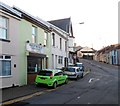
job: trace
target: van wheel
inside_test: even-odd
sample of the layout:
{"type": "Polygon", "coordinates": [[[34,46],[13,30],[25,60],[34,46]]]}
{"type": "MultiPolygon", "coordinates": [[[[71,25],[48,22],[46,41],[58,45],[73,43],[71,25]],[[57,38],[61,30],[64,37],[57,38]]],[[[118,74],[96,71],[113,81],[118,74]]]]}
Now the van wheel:
{"type": "Polygon", "coordinates": [[[57,86],[57,82],[54,82],[53,87],[54,90],[57,86]]]}

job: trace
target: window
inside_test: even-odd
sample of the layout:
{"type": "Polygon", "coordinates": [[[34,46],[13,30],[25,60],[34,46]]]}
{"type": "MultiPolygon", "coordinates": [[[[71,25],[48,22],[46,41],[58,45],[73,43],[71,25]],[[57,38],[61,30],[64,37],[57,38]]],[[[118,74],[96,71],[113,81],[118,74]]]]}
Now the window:
{"type": "Polygon", "coordinates": [[[65,41],[65,50],[67,53],[67,41],[65,41]]]}
{"type": "Polygon", "coordinates": [[[80,69],[77,69],[77,72],[80,72],[80,69]]]}
{"type": "Polygon", "coordinates": [[[47,44],[48,34],[49,33],[45,32],[44,37],[44,44],[46,47],[47,44]]]}
{"type": "Polygon", "coordinates": [[[7,39],[8,31],[8,19],[2,16],[0,16],[0,39],[7,39]]]}
{"type": "Polygon", "coordinates": [[[51,76],[52,75],[52,71],[43,70],[39,72],[38,75],[47,76],[51,76]]]}
{"type": "Polygon", "coordinates": [[[61,64],[63,63],[63,58],[64,57],[60,56],[58,58],[58,63],[61,64]]]}
{"type": "Polygon", "coordinates": [[[60,38],[60,49],[62,49],[62,38],[60,38]]]}
{"type": "Polygon", "coordinates": [[[59,72],[54,75],[55,76],[59,76],[63,75],[63,72],[59,72]]]}
{"type": "Polygon", "coordinates": [[[6,76],[11,75],[11,56],[6,56],[2,55],[4,56],[0,56],[0,76],[6,76]]]}
{"type": "Polygon", "coordinates": [[[52,46],[55,46],[55,35],[56,34],[52,33],[52,46]]]}
{"type": "Polygon", "coordinates": [[[32,27],[32,43],[36,43],[37,30],[37,28],[33,26],[32,27]]]}

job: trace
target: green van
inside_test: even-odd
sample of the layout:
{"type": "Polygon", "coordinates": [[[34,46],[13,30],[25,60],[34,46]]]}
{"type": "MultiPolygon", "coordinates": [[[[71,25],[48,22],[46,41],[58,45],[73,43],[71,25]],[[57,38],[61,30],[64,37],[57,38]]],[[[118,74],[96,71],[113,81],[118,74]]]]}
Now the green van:
{"type": "Polygon", "coordinates": [[[40,71],[36,77],[35,82],[36,85],[44,84],[48,86],[50,86],[54,88],[58,87],[57,86],[57,85],[65,83],[68,83],[68,76],[64,74],[62,70],[50,69],[44,69],[40,71]]]}

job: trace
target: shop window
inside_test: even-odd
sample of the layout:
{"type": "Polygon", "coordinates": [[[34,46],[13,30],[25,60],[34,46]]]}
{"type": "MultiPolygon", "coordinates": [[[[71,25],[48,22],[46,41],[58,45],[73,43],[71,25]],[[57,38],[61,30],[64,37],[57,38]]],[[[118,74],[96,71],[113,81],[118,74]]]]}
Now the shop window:
{"type": "Polygon", "coordinates": [[[8,35],[8,19],[6,17],[0,16],[0,39],[7,39],[8,35]]]}
{"type": "Polygon", "coordinates": [[[27,61],[27,65],[28,73],[34,73],[39,72],[42,68],[42,64],[43,66],[42,61],[42,59],[41,58],[31,57],[28,56],[27,61]]]}
{"type": "Polygon", "coordinates": [[[0,76],[7,76],[11,75],[11,56],[0,56],[0,76]]]}

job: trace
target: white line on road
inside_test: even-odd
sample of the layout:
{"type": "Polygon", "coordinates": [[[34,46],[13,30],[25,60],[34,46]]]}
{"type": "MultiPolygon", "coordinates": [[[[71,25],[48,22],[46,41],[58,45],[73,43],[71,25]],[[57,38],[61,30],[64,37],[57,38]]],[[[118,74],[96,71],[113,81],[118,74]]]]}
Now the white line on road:
{"type": "Polygon", "coordinates": [[[90,78],[89,83],[91,83],[94,79],[95,78],[90,78]]]}

